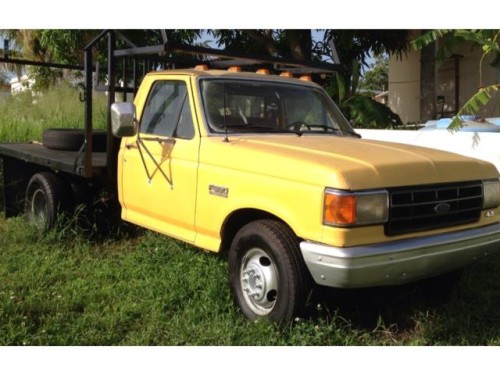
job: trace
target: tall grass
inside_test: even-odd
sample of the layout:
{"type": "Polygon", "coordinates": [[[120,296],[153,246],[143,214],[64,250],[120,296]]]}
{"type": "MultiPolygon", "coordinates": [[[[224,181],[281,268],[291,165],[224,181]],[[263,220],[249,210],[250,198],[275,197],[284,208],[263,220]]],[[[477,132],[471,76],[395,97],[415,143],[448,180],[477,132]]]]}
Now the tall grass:
{"type": "MultiPolygon", "coordinates": [[[[80,102],[80,91],[66,84],[62,84],[47,91],[35,94],[27,91],[0,100],[0,142],[19,142],[41,140],[43,129],[50,128],[84,128],[84,103],[80,102]]],[[[93,99],[93,123],[95,128],[104,128],[106,123],[106,97],[98,92],[93,99]]]]}

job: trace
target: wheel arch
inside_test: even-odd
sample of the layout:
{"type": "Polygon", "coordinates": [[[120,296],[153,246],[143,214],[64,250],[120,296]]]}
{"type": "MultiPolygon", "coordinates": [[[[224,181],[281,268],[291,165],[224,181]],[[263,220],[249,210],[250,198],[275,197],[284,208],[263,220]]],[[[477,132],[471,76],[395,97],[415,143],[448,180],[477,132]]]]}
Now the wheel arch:
{"type": "Polygon", "coordinates": [[[293,229],[281,218],[267,211],[250,208],[243,208],[232,212],[225,220],[222,227],[220,235],[221,235],[221,239],[220,252],[226,255],[229,250],[231,243],[239,229],[251,222],[258,220],[266,219],[278,221],[286,225],[294,233],[293,229]]]}

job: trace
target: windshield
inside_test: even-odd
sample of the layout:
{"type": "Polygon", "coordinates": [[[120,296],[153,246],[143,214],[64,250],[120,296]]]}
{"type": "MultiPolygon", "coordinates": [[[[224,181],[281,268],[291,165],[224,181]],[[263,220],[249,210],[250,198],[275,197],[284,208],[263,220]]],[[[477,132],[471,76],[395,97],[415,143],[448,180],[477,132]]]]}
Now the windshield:
{"type": "Polygon", "coordinates": [[[320,89],[304,85],[244,80],[216,79],[203,79],[201,83],[202,100],[206,117],[210,130],[214,133],[241,133],[245,132],[260,133],[295,133],[301,135],[305,133],[347,135],[354,135],[352,128],[329,97],[320,89]]]}

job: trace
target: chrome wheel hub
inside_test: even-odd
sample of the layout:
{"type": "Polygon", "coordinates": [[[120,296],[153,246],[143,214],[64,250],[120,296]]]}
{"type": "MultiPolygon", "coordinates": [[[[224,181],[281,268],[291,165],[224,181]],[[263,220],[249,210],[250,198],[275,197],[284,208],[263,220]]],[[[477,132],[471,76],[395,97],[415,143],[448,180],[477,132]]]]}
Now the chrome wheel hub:
{"type": "Polygon", "coordinates": [[[33,197],[31,203],[31,215],[33,222],[35,226],[40,228],[44,226],[47,220],[47,203],[45,194],[40,188],[34,192],[33,197]]]}
{"type": "Polygon", "coordinates": [[[249,251],[242,260],[240,275],[241,285],[244,297],[248,305],[253,312],[258,315],[267,315],[274,307],[278,291],[278,275],[275,264],[265,251],[255,248],[249,251]]]}

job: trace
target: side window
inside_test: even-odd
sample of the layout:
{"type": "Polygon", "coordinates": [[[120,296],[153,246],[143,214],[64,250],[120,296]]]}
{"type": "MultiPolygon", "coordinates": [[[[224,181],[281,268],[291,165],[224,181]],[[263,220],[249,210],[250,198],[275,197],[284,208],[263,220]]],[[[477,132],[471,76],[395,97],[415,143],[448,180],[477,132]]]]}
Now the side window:
{"type": "Polygon", "coordinates": [[[186,84],[181,81],[160,81],[155,83],[149,95],[146,103],[141,121],[140,129],[141,133],[170,137],[178,136],[182,138],[190,139],[194,137],[194,129],[187,93],[186,84]]]}
{"type": "Polygon", "coordinates": [[[174,135],[175,137],[185,139],[192,139],[194,136],[194,130],[193,121],[191,113],[191,110],[187,96],[185,96],[184,102],[180,116],[176,133],[174,135]]]}

